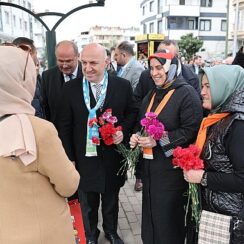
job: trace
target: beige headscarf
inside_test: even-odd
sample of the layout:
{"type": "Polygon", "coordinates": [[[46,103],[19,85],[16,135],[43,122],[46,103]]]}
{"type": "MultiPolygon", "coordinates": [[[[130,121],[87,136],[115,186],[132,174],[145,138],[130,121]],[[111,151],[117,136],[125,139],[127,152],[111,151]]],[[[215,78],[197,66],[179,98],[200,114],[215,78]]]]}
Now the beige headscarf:
{"type": "Polygon", "coordinates": [[[18,48],[10,46],[0,46],[0,118],[6,115],[12,115],[0,121],[0,156],[6,157],[13,156],[19,157],[24,164],[28,165],[36,159],[36,142],[32,126],[27,115],[34,115],[35,110],[31,105],[35,90],[36,82],[36,72],[34,63],[30,55],[29,57],[26,69],[25,80],[23,80],[24,69],[28,53],[18,48]]]}

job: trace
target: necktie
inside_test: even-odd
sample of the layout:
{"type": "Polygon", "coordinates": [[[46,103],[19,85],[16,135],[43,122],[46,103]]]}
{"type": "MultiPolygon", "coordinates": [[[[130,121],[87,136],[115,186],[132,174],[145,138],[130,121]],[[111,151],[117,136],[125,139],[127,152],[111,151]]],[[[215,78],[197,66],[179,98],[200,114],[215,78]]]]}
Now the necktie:
{"type": "Polygon", "coordinates": [[[73,78],[73,74],[71,73],[72,74],[68,74],[69,80],[72,80],[73,78]]]}
{"type": "Polygon", "coordinates": [[[98,101],[101,93],[102,88],[102,84],[95,84],[96,90],[96,101],[98,101]]]}

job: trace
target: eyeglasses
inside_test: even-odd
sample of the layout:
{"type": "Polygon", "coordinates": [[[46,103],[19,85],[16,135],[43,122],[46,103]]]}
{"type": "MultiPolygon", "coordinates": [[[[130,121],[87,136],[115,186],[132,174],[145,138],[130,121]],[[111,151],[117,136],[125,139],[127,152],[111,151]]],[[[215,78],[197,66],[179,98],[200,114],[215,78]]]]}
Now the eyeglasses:
{"type": "Polygon", "coordinates": [[[16,45],[12,43],[4,42],[6,43],[2,43],[1,46],[10,46],[19,48],[26,52],[27,52],[27,56],[25,64],[23,76],[23,80],[25,81],[26,75],[26,70],[28,62],[29,56],[32,50],[31,46],[30,46],[26,44],[20,44],[16,45]]]}

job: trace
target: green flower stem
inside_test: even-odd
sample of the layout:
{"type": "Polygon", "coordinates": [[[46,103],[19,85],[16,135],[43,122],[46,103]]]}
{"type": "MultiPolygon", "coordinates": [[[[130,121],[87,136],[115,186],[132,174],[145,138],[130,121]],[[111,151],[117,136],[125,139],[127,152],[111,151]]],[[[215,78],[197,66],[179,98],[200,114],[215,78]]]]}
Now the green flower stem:
{"type": "Polygon", "coordinates": [[[118,152],[125,158],[121,161],[122,165],[117,174],[123,174],[125,171],[130,170],[132,174],[133,173],[136,165],[139,159],[139,154],[140,156],[141,151],[139,146],[137,146],[133,149],[128,149],[122,144],[117,144],[118,152]]]}
{"type": "Polygon", "coordinates": [[[191,198],[191,204],[192,216],[192,220],[193,218],[196,224],[196,231],[198,232],[199,223],[200,219],[200,215],[201,209],[199,200],[198,189],[198,184],[193,183],[189,183],[188,196],[188,198],[191,198]]]}

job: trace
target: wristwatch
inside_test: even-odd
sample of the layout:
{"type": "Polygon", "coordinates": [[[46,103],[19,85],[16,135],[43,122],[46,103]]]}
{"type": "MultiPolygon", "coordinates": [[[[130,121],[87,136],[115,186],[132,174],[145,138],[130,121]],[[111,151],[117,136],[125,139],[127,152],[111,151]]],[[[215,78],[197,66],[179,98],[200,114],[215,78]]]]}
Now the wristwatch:
{"type": "Polygon", "coordinates": [[[207,174],[206,170],[203,174],[202,178],[201,179],[200,184],[205,187],[207,186],[207,174]]]}

